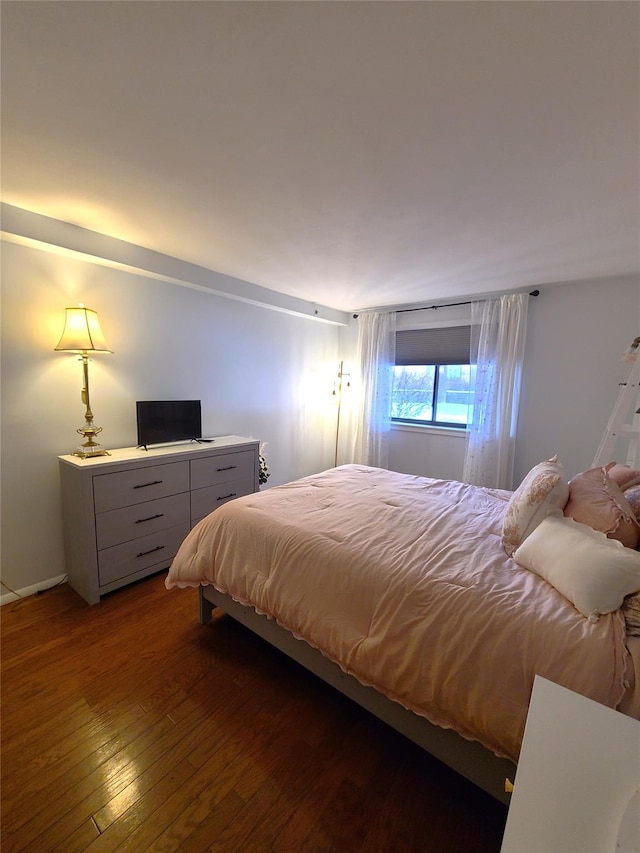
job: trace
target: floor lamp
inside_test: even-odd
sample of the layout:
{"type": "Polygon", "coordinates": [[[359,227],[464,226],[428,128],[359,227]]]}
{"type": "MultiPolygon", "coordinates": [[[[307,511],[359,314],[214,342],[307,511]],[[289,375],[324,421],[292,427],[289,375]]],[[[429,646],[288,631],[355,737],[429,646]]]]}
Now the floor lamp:
{"type": "Polygon", "coordinates": [[[93,425],[94,416],[90,406],[88,358],[88,352],[112,352],[106,342],[99,324],[96,312],[81,305],[77,307],[66,308],[65,323],[61,338],[54,351],[79,352],[83,365],[83,386],[80,398],[85,406],[85,425],[75,431],[85,438],[85,442],[70,454],[83,458],[108,455],[108,451],[93,439],[103,430],[93,425]]]}
{"type": "Polygon", "coordinates": [[[343,384],[343,379],[346,378],[346,387],[350,387],[349,374],[344,372],[343,367],[344,363],[341,361],[339,366],[339,370],[337,375],[338,381],[334,384],[333,395],[337,397],[337,412],[336,431],[334,467],[337,467],[338,461],[339,439],[343,384]]]}

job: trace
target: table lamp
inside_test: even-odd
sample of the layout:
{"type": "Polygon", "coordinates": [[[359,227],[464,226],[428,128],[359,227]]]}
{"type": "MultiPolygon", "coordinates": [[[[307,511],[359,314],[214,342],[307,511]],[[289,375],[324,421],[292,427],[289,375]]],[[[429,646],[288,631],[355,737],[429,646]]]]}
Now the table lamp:
{"type": "Polygon", "coordinates": [[[103,429],[93,425],[94,416],[90,404],[89,387],[88,352],[112,352],[106,342],[99,324],[96,312],[80,305],[76,307],[66,308],[66,312],[64,330],[55,350],[80,353],[83,366],[83,385],[81,399],[85,407],[85,425],[75,431],[86,439],[84,443],[70,454],[85,458],[110,454],[94,439],[103,429]]]}

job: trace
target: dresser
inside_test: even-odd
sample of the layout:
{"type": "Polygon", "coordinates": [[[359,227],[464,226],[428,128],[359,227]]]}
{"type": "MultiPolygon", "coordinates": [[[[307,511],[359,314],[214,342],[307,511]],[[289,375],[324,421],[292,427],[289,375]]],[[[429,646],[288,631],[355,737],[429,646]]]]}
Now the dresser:
{"type": "Polygon", "coordinates": [[[259,442],[237,436],[221,436],[207,443],[164,446],[149,449],[125,448],[110,451],[110,455],[84,459],[71,455],[59,456],[65,551],[68,582],[89,604],[96,604],[102,595],[168,567],[189,530],[200,520],[225,502],[258,491],[259,442]]]}

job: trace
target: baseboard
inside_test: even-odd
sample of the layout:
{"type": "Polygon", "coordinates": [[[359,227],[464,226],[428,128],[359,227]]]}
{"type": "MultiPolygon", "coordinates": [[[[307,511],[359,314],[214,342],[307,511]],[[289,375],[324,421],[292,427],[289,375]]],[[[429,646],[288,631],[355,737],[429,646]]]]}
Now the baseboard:
{"type": "Polygon", "coordinates": [[[49,589],[59,584],[66,579],[66,575],[61,575],[15,591],[16,592],[8,592],[0,596],[0,606],[11,603],[49,589]]]}

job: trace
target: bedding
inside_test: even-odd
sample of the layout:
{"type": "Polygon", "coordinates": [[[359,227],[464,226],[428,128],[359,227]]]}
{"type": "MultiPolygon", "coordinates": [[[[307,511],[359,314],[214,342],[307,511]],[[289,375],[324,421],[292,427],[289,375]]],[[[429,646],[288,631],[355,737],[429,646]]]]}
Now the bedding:
{"type": "Polygon", "coordinates": [[[635,681],[631,654],[623,615],[618,609],[591,622],[545,579],[519,565],[505,553],[502,542],[504,515],[513,493],[454,482],[417,477],[359,465],[346,465],[231,501],[200,522],[184,540],[166,578],[167,589],[208,585],[265,615],[319,651],[361,682],[434,724],[478,742],[497,755],[517,762],[534,676],[538,674],[608,706],[636,707],[628,689],[635,681]]]}
{"type": "Polygon", "coordinates": [[[616,539],[629,549],[636,549],[640,541],[640,527],[632,509],[622,490],[610,476],[609,472],[615,463],[604,466],[592,468],[577,475],[569,481],[569,497],[564,509],[564,515],[604,533],[610,538],[616,539]]]}
{"type": "Polygon", "coordinates": [[[564,473],[564,469],[557,456],[540,463],[532,468],[510,498],[503,518],[502,535],[503,548],[510,557],[515,551],[536,528],[552,509],[564,509],[569,497],[569,486],[564,473]]]}
{"type": "Polygon", "coordinates": [[[596,621],[604,614],[620,609],[626,596],[636,592],[640,587],[640,552],[624,547],[618,540],[609,538],[602,532],[563,516],[560,511],[552,511],[514,553],[514,560],[520,565],[538,574],[545,579],[591,621],[596,621]]]}

